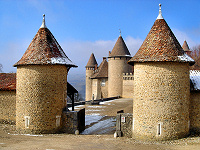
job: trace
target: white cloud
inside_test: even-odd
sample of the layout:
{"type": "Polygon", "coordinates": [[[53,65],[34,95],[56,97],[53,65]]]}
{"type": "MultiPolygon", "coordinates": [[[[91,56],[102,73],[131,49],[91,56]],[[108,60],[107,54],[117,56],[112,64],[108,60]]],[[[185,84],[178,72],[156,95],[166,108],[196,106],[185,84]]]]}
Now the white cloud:
{"type": "MultiPolygon", "coordinates": [[[[61,47],[62,47],[66,54],[75,64],[79,66],[77,69],[71,69],[73,70],[69,72],[76,72],[76,70],[85,73],[85,66],[87,63],[92,52],[93,53],[94,53],[99,65],[100,65],[101,62],[103,57],[108,57],[108,54],[110,50],[111,52],[113,48],[117,40],[118,39],[113,39],[115,40],[106,40],[108,41],[103,40],[93,41],[95,42],[89,41],[68,41],[60,43],[61,47]]],[[[142,43],[142,40],[138,38],[134,38],[130,36],[129,36],[124,39],[124,40],[132,56],[137,52],[142,43]]]]}
{"type": "Polygon", "coordinates": [[[172,29],[172,31],[176,37],[182,47],[184,40],[188,41],[187,42],[189,47],[191,48],[197,45],[199,43],[197,43],[193,40],[184,32],[177,29],[172,29]]]}

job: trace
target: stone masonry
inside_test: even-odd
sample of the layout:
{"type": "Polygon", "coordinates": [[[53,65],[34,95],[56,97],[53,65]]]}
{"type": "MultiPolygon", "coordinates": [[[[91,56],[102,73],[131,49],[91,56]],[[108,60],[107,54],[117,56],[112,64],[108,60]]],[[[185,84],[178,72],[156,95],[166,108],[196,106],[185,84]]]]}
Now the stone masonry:
{"type": "Polygon", "coordinates": [[[60,128],[62,124],[61,121],[61,117],[63,109],[66,105],[67,78],[67,67],[64,65],[28,65],[26,66],[18,66],[17,71],[17,87],[16,110],[16,126],[17,130],[21,133],[31,133],[35,134],[40,133],[56,133],[60,128]]]}
{"type": "Polygon", "coordinates": [[[189,132],[189,102],[190,90],[189,67],[189,63],[169,62],[145,62],[143,63],[134,63],[134,91],[133,114],[133,137],[144,140],[147,139],[159,140],[163,140],[174,139],[187,136],[189,132]]]}

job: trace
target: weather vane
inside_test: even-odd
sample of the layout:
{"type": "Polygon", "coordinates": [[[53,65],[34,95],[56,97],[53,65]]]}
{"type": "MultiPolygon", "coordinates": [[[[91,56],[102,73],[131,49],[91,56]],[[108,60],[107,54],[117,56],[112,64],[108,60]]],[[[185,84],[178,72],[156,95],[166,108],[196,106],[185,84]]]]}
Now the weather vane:
{"type": "Polygon", "coordinates": [[[120,35],[121,37],[121,29],[119,29],[120,35]]]}

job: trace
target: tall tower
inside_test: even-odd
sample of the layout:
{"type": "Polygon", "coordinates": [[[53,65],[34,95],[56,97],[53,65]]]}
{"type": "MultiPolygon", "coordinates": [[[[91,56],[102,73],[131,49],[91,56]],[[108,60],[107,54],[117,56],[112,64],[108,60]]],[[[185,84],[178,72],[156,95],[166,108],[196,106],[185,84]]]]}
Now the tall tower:
{"type": "Polygon", "coordinates": [[[159,14],[150,31],[140,48],[133,58],[127,63],[134,65],[134,90],[133,113],[133,137],[137,139],[166,140],[180,138],[188,135],[189,131],[189,105],[190,89],[189,66],[190,65],[194,64],[194,60],[189,57],[184,51],[179,43],[168,25],[162,16],[161,10],[161,6],[160,4],[159,14]]]}
{"type": "Polygon", "coordinates": [[[86,89],[85,100],[87,101],[92,100],[92,80],[91,78],[94,73],[94,70],[96,70],[98,65],[96,60],[94,54],[92,53],[86,66],[85,65],[86,69],[86,89]]]}
{"type": "Polygon", "coordinates": [[[35,134],[46,133],[54,133],[58,132],[62,127],[62,114],[63,110],[66,106],[67,88],[67,76],[68,72],[71,67],[78,67],[72,63],[72,62],[66,55],[59,44],[45,24],[45,17],[43,14],[43,20],[42,25],[33,39],[28,48],[22,57],[14,66],[17,67],[16,106],[16,129],[21,133],[31,133],[35,134]]]}
{"type": "Polygon", "coordinates": [[[131,57],[130,53],[121,35],[121,33],[112,51],[109,55],[108,60],[108,97],[121,96],[122,96],[123,77],[123,73],[130,73],[132,70],[131,66],[128,64],[127,63],[131,57]]]}

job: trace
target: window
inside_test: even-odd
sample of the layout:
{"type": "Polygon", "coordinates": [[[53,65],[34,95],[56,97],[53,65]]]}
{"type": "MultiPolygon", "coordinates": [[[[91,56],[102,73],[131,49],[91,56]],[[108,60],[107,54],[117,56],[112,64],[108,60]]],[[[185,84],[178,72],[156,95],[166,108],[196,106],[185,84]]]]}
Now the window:
{"type": "Polygon", "coordinates": [[[101,86],[105,86],[106,82],[106,80],[104,79],[102,79],[101,84],[101,86]]]}
{"type": "Polygon", "coordinates": [[[158,136],[161,136],[162,130],[162,123],[158,123],[157,132],[158,136]]]}
{"type": "Polygon", "coordinates": [[[60,122],[61,116],[56,116],[56,127],[59,127],[60,126],[60,122]]]}
{"type": "Polygon", "coordinates": [[[30,116],[26,116],[24,117],[25,119],[25,128],[29,128],[30,122],[30,116]]]}

